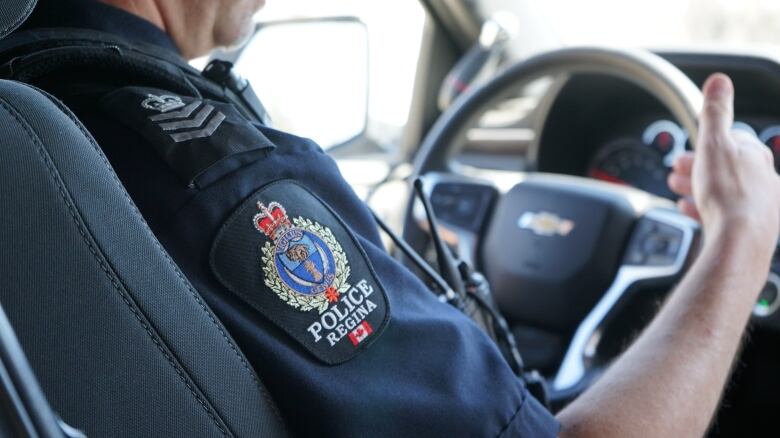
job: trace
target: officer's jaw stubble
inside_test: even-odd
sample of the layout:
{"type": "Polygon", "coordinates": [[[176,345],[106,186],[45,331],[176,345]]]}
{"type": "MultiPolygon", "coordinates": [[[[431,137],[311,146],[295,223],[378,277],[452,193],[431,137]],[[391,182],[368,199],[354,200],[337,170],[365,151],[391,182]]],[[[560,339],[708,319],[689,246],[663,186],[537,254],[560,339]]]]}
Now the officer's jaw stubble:
{"type": "Polygon", "coordinates": [[[244,43],[252,34],[254,28],[253,15],[264,6],[266,0],[99,0],[106,3],[125,10],[147,20],[163,30],[172,38],[184,57],[190,59],[205,55],[219,47],[233,47],[244,43]]]}
{"type": "Polygon", "coordinates": [[[266,0],[211,0],[221,3],[222,7],[214,25],[213,39],[214,43],[208,51],[218,48],[229,48],[241,46],[253,35],[254,27],[253,15],[257,12],[264,6],[266,0]]]}

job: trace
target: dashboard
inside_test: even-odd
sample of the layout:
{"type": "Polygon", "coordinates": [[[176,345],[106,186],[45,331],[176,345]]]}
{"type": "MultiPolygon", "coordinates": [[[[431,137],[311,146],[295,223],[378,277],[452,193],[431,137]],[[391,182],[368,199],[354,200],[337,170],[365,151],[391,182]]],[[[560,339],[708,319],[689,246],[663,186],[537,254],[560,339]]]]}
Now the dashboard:
{"type": "MultiPolygon", "coordinates": [[[[673,118],[663,105],[648,93],[629,82],[599,75],[580,75],[572,78],[560,89],[548,114],[538,146],[536,169],[545,172],[584,176],[616,184],[628,185],[671,200],[677,199],[667,185],[667,179],[676,156],[691,148],[690,136],[673,118]]],[[[780,103],[780,61],[766,56],[687,53],[660,53],[700,86],[713,72],[723,72],[731,77],[735,86],[735,122],[732,128],[753,134],[773,152],[776,168],[780,171],[780,103]]],[[[780,253],[778,251],[768,280],[754,311],[754,323],[780,333],[780,253]]]]}
{"type": "MultiPolygon", "coordinates": [[[[538,171],[584,176],[621,184],[627,184],[666,198],[675,199],[666,186],[666,177],[675,157],[690,147],[688,136],[661,103],[644,90],[627,81],[600,75],[583,74],[572,77],[558,92],[548,113],[537,146],[535,167],[538,171]]],[[[780,158],[780,92],[780,60],[762,56],[691,53],[659,53],[691,78],[694,83],[701,85],[711,73],[720,72],[728,74],[735,84],[735,128],[753,133],[780,158]]]]}
{"type": "MultiPolygon", "coordinates": [[[[630,133],[609,140],[602,145],[598,146],[588,164],[587,175],[592,178],[612,183],[631,186],[674,201],[678,197],[669,189],[666,181],[677,156],[691,149],[689,135],[679,124],[666,118],[659,118],[648,121],[640,120],[633,122],[624,130],[630,133]]],[[[736,121],[732,128],[746,132],[760,139],[773,153],[777,167],[780,162],[780,120],[769,120],[758,118],[750,118],[736,121]]]]}

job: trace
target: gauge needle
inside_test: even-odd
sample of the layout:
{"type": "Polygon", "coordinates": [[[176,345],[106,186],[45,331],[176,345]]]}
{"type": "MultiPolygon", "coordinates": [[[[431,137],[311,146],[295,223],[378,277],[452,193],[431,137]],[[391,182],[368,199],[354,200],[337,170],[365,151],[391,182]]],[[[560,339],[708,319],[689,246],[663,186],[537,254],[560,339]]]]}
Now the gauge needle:
{"type": "Polygon", "coordinates": [[[621,179],[602,170],[598,169],[593,169],[589,172],[589,176],[592,178],[617,184],[625,185],[629,185],[627,182],[621,179]]]}

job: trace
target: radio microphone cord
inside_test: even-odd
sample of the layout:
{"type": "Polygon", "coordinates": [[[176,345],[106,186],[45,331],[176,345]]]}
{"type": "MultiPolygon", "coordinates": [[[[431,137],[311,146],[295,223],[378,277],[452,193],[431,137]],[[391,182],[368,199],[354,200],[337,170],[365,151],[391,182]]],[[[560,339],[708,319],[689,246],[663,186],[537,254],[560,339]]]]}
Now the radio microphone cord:
{"type": "Polygon", "coordinates": [[[436,254],[440,273],[435,270],[405,241],[400,237],[372,210],[373,216],[377,224],[396,246],[423,274],[429,278],[440,292],[438,296],[441,301],[449,304],[466,314],[493,339],[510,367],[525,383],[529,391],[543,404],[549,405],[545,380],[536,370],[526,371],[515,339],[507,323],[495,305],[489,285],[485,277],[454,254],[442,239],[438,231],[438,223],[432,207],[424,189],[424,180],[418,177],[414,182],[414,193],[423,205],[429,226],[429,231],[436,254]]]}

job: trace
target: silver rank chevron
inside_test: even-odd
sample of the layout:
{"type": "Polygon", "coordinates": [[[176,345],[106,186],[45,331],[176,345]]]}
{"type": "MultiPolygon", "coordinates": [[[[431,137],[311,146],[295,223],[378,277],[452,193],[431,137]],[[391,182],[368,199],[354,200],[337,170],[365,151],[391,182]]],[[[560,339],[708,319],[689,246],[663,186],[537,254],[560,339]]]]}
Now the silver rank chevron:
{"type": "Polygon", "coordinates": [[[141,104],[145,108],[159,111],[162,113],[148,117],[164,131],[177,143],[211,136],[220,126],[226,117],[221,111],[215,111],[214,107],[201,101],[195,101],[185,105],[180,97],[168,95],[158,96],[150,94],[141,104]]]}

